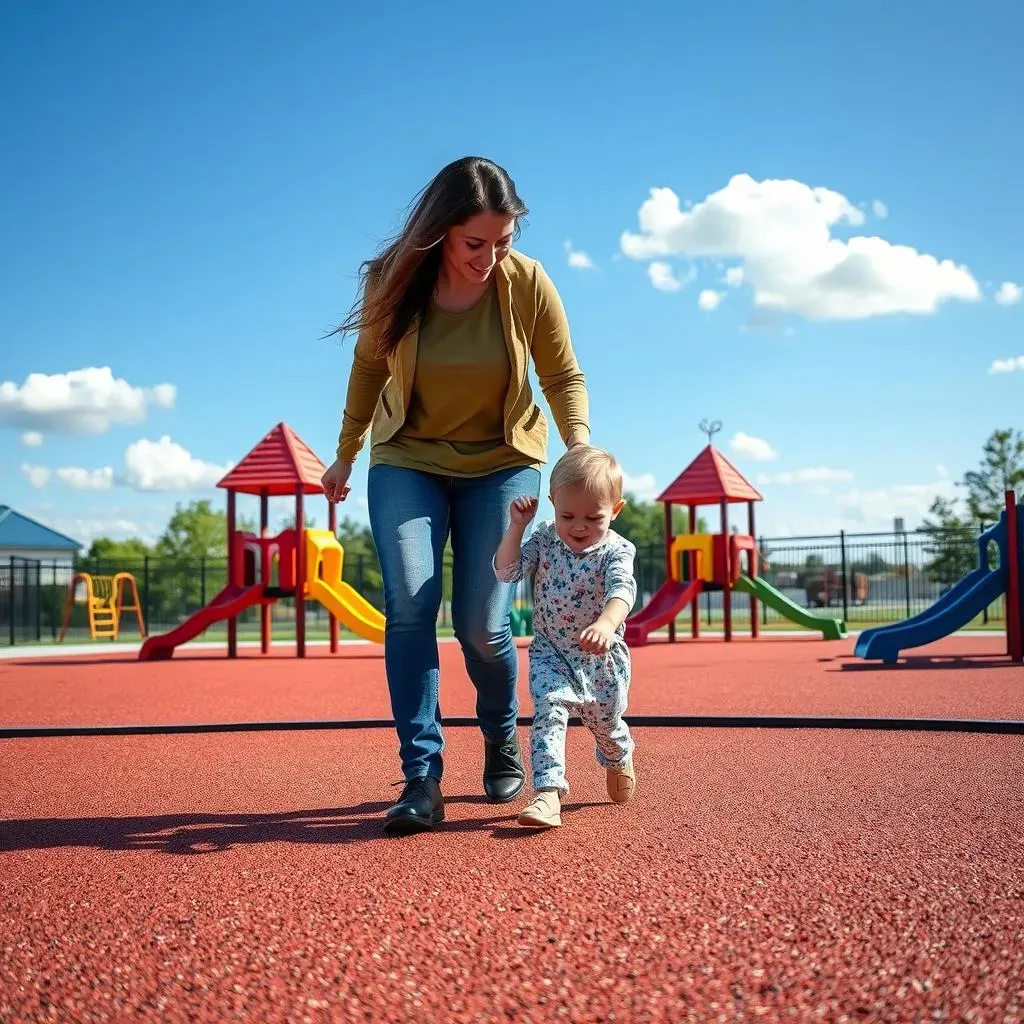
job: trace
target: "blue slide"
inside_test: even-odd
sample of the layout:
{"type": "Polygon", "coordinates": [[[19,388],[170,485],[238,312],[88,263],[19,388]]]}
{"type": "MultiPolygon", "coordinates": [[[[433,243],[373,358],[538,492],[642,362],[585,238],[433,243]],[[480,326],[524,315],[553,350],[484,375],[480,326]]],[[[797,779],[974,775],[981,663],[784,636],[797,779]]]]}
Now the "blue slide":
{"type": "Polygon", "coordinates": [[[854,654],[861,655],[869,640],[875,635],[887,630],[912,626],[930,619],[958,601],[982,579],[991,573],[986,569],[976,569],[969,573],[950,588],[928,607],[914,616],[890,625],[872,627],[859,632],[854,654]]]}
{"type": "Polygon", "coordinates": [[[922,646],[938,640],[962,628],[1004,594],[1007,586],[1006,571],[1000,568],[995,570],[977,569],[971,572],[926,610],[918,615],[894,625],[867,630],[859,635],[855,648],[855,655],[868,659],[880,659],[886,664],[896,664],[901,650],[922,646]]]}

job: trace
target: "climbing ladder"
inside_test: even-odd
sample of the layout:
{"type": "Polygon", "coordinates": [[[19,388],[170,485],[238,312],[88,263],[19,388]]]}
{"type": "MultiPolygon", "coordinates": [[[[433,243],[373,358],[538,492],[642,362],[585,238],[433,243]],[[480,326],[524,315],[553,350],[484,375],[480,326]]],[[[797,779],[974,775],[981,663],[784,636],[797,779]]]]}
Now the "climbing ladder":
{"type": "Polygon", "coordinates": [[[120,631],[121,617],[124,611],[135,612],[141,639],[146,636],[140,600],[136,580],[132,574],[123,571],[112,576],[93,576],[87,572],[75,573],[70,585],[59,640],[63,643],[76,604],[79,584],[84,585],[84,599],[91,638],[117,640],[120,631]],[[127,588],[130,604],[126,599],[127,588]]]}

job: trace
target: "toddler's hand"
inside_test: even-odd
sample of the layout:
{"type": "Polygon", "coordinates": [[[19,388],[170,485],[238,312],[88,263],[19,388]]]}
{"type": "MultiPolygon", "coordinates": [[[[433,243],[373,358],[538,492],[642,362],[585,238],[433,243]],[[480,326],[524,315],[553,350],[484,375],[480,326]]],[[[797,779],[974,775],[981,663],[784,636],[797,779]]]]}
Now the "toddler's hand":
{"type": "Polygon", "coordinates": [[[613,631],[606,625],[599,620],[584,629],[580,636],[580,645],[583,650],[598,655],[606,654],[612,642],[613,631]]]}
{"type": "Polygon", "coordinates": [[[511,504],[510,508],[511,524],[518,528],[525,528],[534,517],[539,505],[538,499],[527,497],[517,497],[511,504]]]}

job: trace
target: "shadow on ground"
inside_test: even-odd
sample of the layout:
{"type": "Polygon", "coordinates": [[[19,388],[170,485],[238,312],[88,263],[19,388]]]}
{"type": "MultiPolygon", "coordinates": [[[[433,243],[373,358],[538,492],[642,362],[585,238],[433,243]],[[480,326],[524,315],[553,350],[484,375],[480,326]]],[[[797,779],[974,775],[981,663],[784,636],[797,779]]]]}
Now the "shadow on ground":
{"type": "Polygon", "coordinates": [[[839,662],[839,668],[830,671],[850,672],[953,669],[958,670],[1008,668],[1014,665],[1005,654],[979,654],[966,656],[951,656],[905,655],[894,665],[885,664],[880,661],[864,660],[852,655],[833,659],[818,659],[824,662],[839,662]]]}
{"type": "MultiPolygon", "coordinates": [[[[381,828],[383,814],[391,804],[381,802],[366,802],[346,808],[327,808],[271,814],[223,814],[189,813],[148,816],[0,820],[0,853],[72,847],[90,847],[110,851],[151,851],[170,854],[193,855],[223,852],[239,846],[271,843],[324,844],[356,843],[387,839],[381,828]]],[[[517,826],[512,806],[491,817],[460,819],[449,811],[459,805],[487,803],[483,797],[447,797],[448,818],[437,830],[457,833],[490,831],[495,838],[504,839],[527,836],[541,831],[517,826]]],[[[564,816],[598,804],[593,803],[566,803],[562,809],[564,816]]]]}

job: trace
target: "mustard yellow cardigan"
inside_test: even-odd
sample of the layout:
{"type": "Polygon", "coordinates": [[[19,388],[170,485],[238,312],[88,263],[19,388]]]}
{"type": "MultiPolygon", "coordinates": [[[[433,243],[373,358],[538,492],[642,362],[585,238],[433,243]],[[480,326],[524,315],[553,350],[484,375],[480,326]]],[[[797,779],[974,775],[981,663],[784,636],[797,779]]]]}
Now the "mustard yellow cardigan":
{"type": "MultiPolygon", "coordinates": [[[[535,401],[527,373],[531,356],[543,391],[562,439],[566,444],[573,435],[589,438],[589,404],[584,377],[574,353],[566,314],[555,286],[540,263],[513,249],[494,268],[502,323],[511,365],[511,382],[504,401],[505,442],[532,460],[547,462],[548,422],[535,401]]],[[[371,445],[390,440],[402,427],[407,413],[415,374],[418,328],[415,322],[389,357],[377,355],[377,331],[361,330],[355,346],[337,452],[339,461],[354,462],[370,433],[371,445]]]]}

